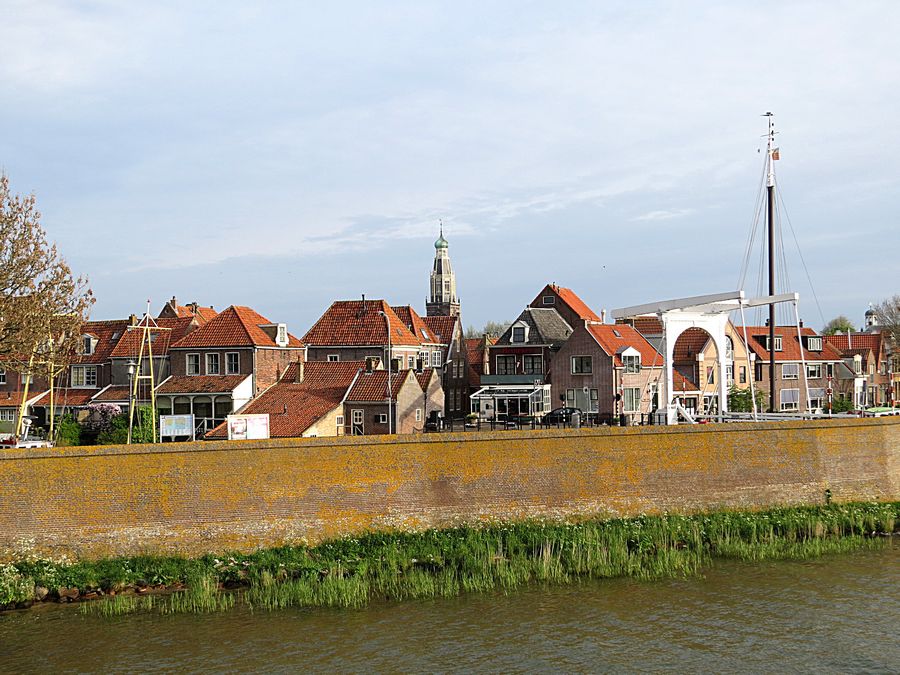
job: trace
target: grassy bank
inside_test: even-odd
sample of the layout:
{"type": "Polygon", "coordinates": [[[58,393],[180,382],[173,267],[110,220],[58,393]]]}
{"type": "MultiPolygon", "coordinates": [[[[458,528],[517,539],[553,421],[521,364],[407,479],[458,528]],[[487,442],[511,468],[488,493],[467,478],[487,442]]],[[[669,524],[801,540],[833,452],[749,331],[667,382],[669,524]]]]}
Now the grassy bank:
{"type": "Polygon", "coordinates": [[[240,603],[266,609],[305,606],[361,607],[374,598],[396,600],[457,595],[464,592],[510,590],[534,582],[564,583],[580,577],[634,577],[646,579],[695,575],[715,557],[745,560],[797,559],[884,545],[886,534],[900,531],[900,502],[848,504],[779,509],[761,512],[727,512],[689,516],[669,515],[566,523],[535,521],[433,530],[417,533],[379,533],[322,543],[314,547],[284,547],[251,553],[189,559],[174,557],[137,557],[70,563],[31,559],[0,568],[0,607],[22,605],[47,592],[46,599],[82,599],[106,596],[103,602],[86,603],[83,610],[111,615],[144,610],[164,612],[215,612],[240,603]],[[153,589],[174,591],[168,594],[153,594],[153,589]],[[226,592],[240,587],[242,594],[226,592]]]}

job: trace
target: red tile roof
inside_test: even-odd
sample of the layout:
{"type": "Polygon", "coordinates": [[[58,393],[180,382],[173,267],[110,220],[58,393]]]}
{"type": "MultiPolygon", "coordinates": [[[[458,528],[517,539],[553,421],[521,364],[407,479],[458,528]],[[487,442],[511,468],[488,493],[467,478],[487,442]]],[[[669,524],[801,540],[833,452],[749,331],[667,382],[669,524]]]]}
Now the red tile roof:
{"type": "Polygon", "coordinates": [[[224,375],[220,376],[210,375],[200,375],[198,376],[172,376],[164,381],[157,390],[158,394],[216,393],[230,393],[239,385],[251,375],[224,375]]]}
{"type": "Polygon", "coordinates": [[[391,308],[397,316],[421,342],[425,342],[432,343],[436,342],[421,316],[409,305],[403,306],[392,306],[391,308]]]}
{"type": "MultiPolygon", "coordinates": [[[[0,392],[0,407],[5,408],[12,407],[19,408],[22,404],[24,392],[22,389],[18,391],[14,391],[0,392]]],[[[35,391],[33,389],[28,392],[28,401],[42,394],[42,389],[35,391]]]]}
{"type": "Polygon", "coordinates": [[[387,321],[379,312],[384,312],[390,324],[392,345],[418,346],[422,343],[384,300],[335,301],[306,334],[302,340],[309,346],[368,346],[385,345],[387,341],[387,321]]]}
{"type": "Polygon", "coordinates": [[[640,354],[642,367],[662,367],[664,358],[639,332],[632,327],[625,324],[608,324],[588,323],[586,328],[601,348],[609,355],[614,357],[615,366],[622,366],[621,352],[630,347],[636,349],[640,354]]]}
{"type": "MultiPolygon", "coordinates": [[[[270,414],[270,436],[275,437],[299,437],[318,420],[340,405],[348,389],[359,371],[366,366],[364,361],[347,362],[305,362],[303,381],[296,384],[297,363],[291,364],[280,381],[268,389],[242,409],[240,414],[270,414]]],[[[227,428],[224,422],[205,435],[207,439],[227,437],[227,428]]]]}
{"type": "Polygon", "coordinates": [[[92,402],[112,402],[129,401],[131,393],[129,385],[112,385],[105,388],[99,392],[92,398],[92,402]]]}
{"type": "MultiPolygon", "coordinates": [[[[354,384],[347,396],[347,401],[358,402],[381,402],[385,400],[387,395],[387,388],[388,370],[378,370],[370,373],[363,372],[354,384]]],[[[396,400],[398,394],[408,379],[412,378],[418,384],[413,371],[403,370],[398,373],[393,373],[391,377],[391,384],[392,400],[396,400]]]]}
{"type": "Polygon", "coordinates": [[[673,370],[673,389],[675,394],[682,392],[689,393],[699,393],[700,390],[698,385],[690,380],[680,372],[676,370],[673,370]]]}
{"type": "Polygon", "coordinates": [[[623,319],[617,319],[616,324],[626,324],[631,325],[643,335],[650,336],[657,336],[662,335],[663,331],[662,321],[656,316],[636,316],[623,319]]]}
{"type": "Polygon", "coordinates": [[[428,328],[432,338],[430,342],[441,344],[449,344],[453,337],[454,330],[459,321],[459,317],[451,316],[432,316],[423,318],[424,323],[428,328]]]}
{"type": "MultiPolygon", "coordinates": [[[[252,346],[276,347],[275,339],[260,327],[273,324],[268,319],[248,307],[238,306],[230,306],[203,325],[170,346],[174,348],[244,347],[252,346]]],[[[288,348],[302,348],[303,344],[293,335],[288,334],[288,348]]]]}
{"type": "MultiPolygon", "coordinates": [[[[54,407],[74,406],[75,407],[88,405],[99,390],[92,388],[61,388],[54,390],[53,394],[54,402],[54,407]]],[[[40,406],[50,406],[50,392],[48,391],[33,405],[40,406]]]]}
{"type": "Polygon", "coordinates": [[[467,355],[468,373],[468,381],[470,387],[476,387],[480,386],[481,377],[484,373],[484,363],[485,339],[488,346],[492,346],[496,343],[498,338],[491,336],[486,337],[472,338],[465,338],[465,347],[467,355]]]}
{"type": "MultiPolygon", "coordinates": [[[[775,358],[776,362],[801,360],[801,347],[798,341],[796,326],[775,326],[775,337],[782,336],[782,351],[775,351],[775,358]]],[[[746,330],[751,350],[756,353],[758,359],[769,361],[770,357],[769,351],[764,348],[769,332],[768,326],[747,326],[746,330]]],[[[841,353],[835,346],[824,340],[822,352],[810,351],[806,349],[802,349],[803,358],[807,361],[834,361],[841,360],[841,353]]],[[[811,328],[805,327],[800,329],[803,336],[815,336],[819,335],[811,328]]],[[[743,327],[735,326],[738,335],[743,335],[743,327]]]]}
{"type": "Polygon", "coordinates": [[[77,355],[72,362],[78,364],[96,364],[105,363],[130,324],[130,320],[94,321],[84,322],[81,329],[82,335],[90,335],[98,340],[91,355],[84,354],[77,355]]]}
{"type": "Polygon", "coordinates": [[[677,338],[674,348],[673,355],[674,363],[695,362],[697,354],[703,351],[707,343],[711,338],[709,334],[701,328],[694,327],[686,330],[677,338]]]}
{"type": "MultiPolygon", "coordinates": [[[[152,349],[154,356],[160,356],[167,355],[170,346],[180,340],[200,324],[192,316],[185,318],[160,318],[155,320],[158,330],[151,326],[150,331],[153,336],[152,349]]],[[[140,352],[144,334],[143,327],[133,327],[126,330],[118,340],[110,354],[112,358],[136,358],[140,352]]],[[[145,355],[147,348],[144,344],[145,355]]]]}
{"type": "Polygon", "coordinates": [[[435,374],[435,370],[432,368],[426,368],[419,372],[416,373],[416,377],[419,384],[423,391],[426,392],[432,378],[435,374]]]}
{"type": "Polygon", "coordinates": [[[837,334],[823,337],[824,341],[832,345],[840,351],[845,352],[852,348],[853,350],[862,349],[871,349],[877,358],[881,353],[882,341],[882,337],[880,333],[869,333],[857,332],[850,335],[849,340],[847,334],[837,334]]]}
{"type": "Polygon", "coordinates": [[[563,303],[567,305],[581,320],[601,322],[601,318],[571,289],[552,284],[547,284],[529,306],[536,308],[547,308],[552,306],[543,304],[542,297],[550,292],[555,293],[563,303]]]}

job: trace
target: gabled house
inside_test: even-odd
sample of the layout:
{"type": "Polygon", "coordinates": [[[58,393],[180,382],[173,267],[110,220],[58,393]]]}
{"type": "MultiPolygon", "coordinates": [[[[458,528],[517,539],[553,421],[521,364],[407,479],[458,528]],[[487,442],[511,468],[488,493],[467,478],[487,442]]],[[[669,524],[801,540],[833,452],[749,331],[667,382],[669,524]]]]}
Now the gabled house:
{"type": "MultiPolygon", "coordinates": [[[[775,376],[775,411],[792,412],[810,412],[827,407],[827,391],[836,374],[836,368],[844,363],[840,352],[809,327],[800,327],[800,341],[797,326],[775,326],[774,350],[776,371],[775,376]]],[[[749,345],[755,356],[754,367],[754,383],[757,389],[765,392],[768,402],[770,358],[768,326],[746,326],[749,345]]],[[[737,332],[742,335],[743,329],[737,325],[737,332]]]]}
{"type": "Polygon", "coordinates": [[[893,401],[890,362],[886,337],[884,333],[869,329],[865,332],[853,332],[824,336],[824,340],[839,351],[854,375],[854,405],[860,408],[891,405],[893,401]]]}
{"type": "Polygon", "coordinates": [[[527,307],[489,350],[490,373],[480,376],[482,387],[470,396],[472,411],[487,419],[521,416],[540,416],[549,411],[551,406],[550,375],[550,365],[553,357],[572,334],[572,328],[555,309],[527,307]]]}
{"type": "Polygon", "coordinates": [[[422,342],[384,300],[336,300],[316,322],[304,336],[303,341],[307,348],[307,361],[357,361],[372,357],[383,359],[389,356],[388,361],[395,370],[415,368],[423,347],[422,342]],[[390,354],[388,355],[388,343],[390,343],[390,354]]]}
{"type": "MultiPolygon", "coordinates": [[[[345,431],[344,404],[347,394],[365,367],[365,362],[299,362],[291,364],[278,382],[236,412],[243,414],[269,414],[270,437],[318,437],[343,435],[345,431]]],[[[227,439],[227,428],[224,422],[205,435],[206,440],[227,439]]]]}
{"type": "Polygon", "coordinates": [[[193,302],[183,306],[178,304],[175,295],[164,306],[158,315],[159,319],[170,318],[196,318],[200,324],[205,323],[216,316],[217,313],[212,306],[207,307],[201,306],[197,303],[193,302]]]}
{"type": "Polygon", "coordinates": [[[390,373],[384,369],[377,369],[369,367],[362,372],[348,392],[344,403],[345,423],[345,434],[356,435],[388,434],[389,429],[396,434],[409,434],[423,430],[425,412],[424,393],[414,370],[402,370],[396,373],[390,373]],[[388,402],[388,388],[390,374],[390,406],[388,402]]]}
{"type": "Polygon", "coordinates": [[[529,305],[528,307],[544,309],[555,309],[569,325],[574,327],[586,321],[591,321],[603,323],[603,318],[595,313],[575,292],[570,289],[552,283],[545,286],[529,305]]]}
{"type": "Polygon", "coordinates": [[[633,327],[622,324],[606,324],[583,320],[553,357],[552,372],[552,391],[554,403],[579,408],[585,412],[597,414],[600,420],[616,418],[624,413],[632,423],[647,421],[650,413],[665,402],[665,379],[662,355],[633,327]]]}
{"type": "Polygon", "coordinates": [[[443,406],[443,414],[449,418],[463,418],[469,411],[469,391],[467,353],[465,346],[461,319],[458,314],[451,316],[429,316],[422,318],[430,333],[447,344],[447,349],[443,359],[443,367],[441,375],[441,383],[445,398],[443,406]]]}

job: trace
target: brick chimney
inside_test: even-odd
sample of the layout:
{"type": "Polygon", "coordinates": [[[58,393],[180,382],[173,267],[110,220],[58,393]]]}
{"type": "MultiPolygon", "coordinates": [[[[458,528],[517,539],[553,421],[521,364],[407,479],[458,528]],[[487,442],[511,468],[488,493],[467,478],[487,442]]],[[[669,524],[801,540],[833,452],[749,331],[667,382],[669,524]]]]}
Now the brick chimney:
{"type": "Polygon", "coordinates": [[[298,359],[296,362],[296,368],[295,372],[294,383],[299,384],[303,382],[305,374],[305,364],[302,360],[298,359]]]}

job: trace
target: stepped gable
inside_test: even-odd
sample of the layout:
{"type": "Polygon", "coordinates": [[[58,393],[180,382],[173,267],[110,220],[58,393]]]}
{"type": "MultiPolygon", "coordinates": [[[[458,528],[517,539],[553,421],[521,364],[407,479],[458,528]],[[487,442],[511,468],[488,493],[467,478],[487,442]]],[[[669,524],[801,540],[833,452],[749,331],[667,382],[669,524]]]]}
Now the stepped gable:
{"type": "MultiPolygon", "coordinates": [[[[171,346],[177,348],[244,347],[278,347],[274,339],[260,326],[271,326],[273,322],[246,306],[230,306],[171,346]]],[[[303,348],[303,343],[289,333],[287,348],[303,348]]]]}
{"type": "MultiPolygon", "coordinates": [[[[370,373],[362,372],[347,395],[347,401],[360,402],[383,402],[387,396],[387,388],[388,370],[377,370],[370,373]]],[[[396,400],[398,394],[407,379],[414,376],[413,370],[402,370],[397,373],[392,373],[391,384],[392,399],[396,400]]]]}
{"type": "MultiPolygon", "coordinates": [[[[159,318],[154,320],[161,330],[154,330],[152,325],[150,329],[154,337],[152,343],[152,351],[154,356],[164,356],[168,354],[169,347],[179,341],[196,328],[199,324],[194,316],[178,318],[159,318]]],[[[116,344],[110,355],[114,358],[136,358],[140,352],[143,338],[143,327],[134,327],[125,331],[116,344]]],[[[145,354],[147,350],[145,344],[144,348],[145,354]]]]}
{"type": "Polygon", "coordinates": [[[432,338],[431,342],[441,344],[450,344],[455,327],[459,321],[459,316],[429,316],[421,319],[428,328],[432,338]]]}
{"type": "Polygon", "coordinates": [[[601,348],[609,355],[614,357],[615,366],[624,366],[620,355],[624,350],[630,347],[638,351],[640,355],[642,367],[662,367],[664,363],[664,358],[637,330],[630,326],[623,324],[605,324],[589,323],[585,325],[590,334],[601,348]]]}
{"type": "MultiPolygon", "coordinates": [[[[782,337],[782,351],[775,351],[775,361],[801,361],[801,348],[803,357],[807,361],[836,361],[842,358],[840,351],[832,344],[823,338],[823,348],[821,352],[811,351],[801,347],[798,341],[797,330],[796,326],[775,326],[775,337],[782,337]]],[[[746,330],[750,349],[757,355],[757,359],[761,359],[767,362],[770,360],[770,353],[765,347],[765,341],[769,334],[769,326],[747,326],[746,330]]],[[[820,337],[816,331],[808,327],[802,327],[800,333],[804,336],[820,337]]],[[[738,335],[743,335],[743,327],[735,326],[738,335]]]]}
{"type": "MultiPolygon", "coordinates": [[[[303,364],[303,378],[301,382],[296,382],[299,367],[296,362],[291,364],[280,381],[268,389],[241,409],[240,414],[268,414],[270,421],[270,436],[275,437],[299,437],[318,420],[339,406],[357,374],[365,367],[365,361],[348,361],[344,362],[311,362],[303,364]]],[[[227,438],[227,423],[222,423],[205,435],[206,439],[227,438]]]]}
{"type": "Polygon", "coordinates": [[[131,324],[129,319],[122,320],[96,321],[84,322],[81,327],[81,333],[96,339],[93,354],[79,354],[74,357],[72,364],[101,364],[107,362],[116,346],[131,324]]]}
{"type": "Polygon", "coordinates": [[[413,334],[407,326],[384,300],[344,300],[334,302],[306,334],[303,339],[304,343],[311,346],[366,346],[385,345],[387,341],[387,323],[390,323],[392,344],[421,346],[421,340],[413,334]],[[388,322],[378,313],[383,312],[388,316],[388,322]]]}

